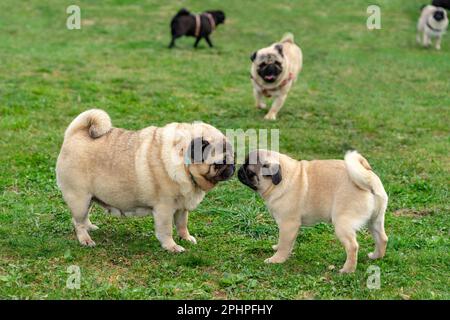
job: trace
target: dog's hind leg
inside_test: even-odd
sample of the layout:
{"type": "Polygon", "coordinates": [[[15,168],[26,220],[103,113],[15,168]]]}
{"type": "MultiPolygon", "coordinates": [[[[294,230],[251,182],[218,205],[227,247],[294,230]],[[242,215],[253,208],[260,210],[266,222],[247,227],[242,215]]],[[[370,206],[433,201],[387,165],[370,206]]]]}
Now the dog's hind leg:
{"type": "Polygon", "coordinates": [[[335,227],[335,231],[336,235],[344,247],[347,255],[345,263],[342,269],[340,269],[340,273],[351,273],[355,271],[357,263],[357,258],[359,245],[356,239],[356,231],[349,224],[341,220],[339,220],[334,223],[335,227]]]}
{"type": "Polygon", "coordinates": [[[375,242],[375,251],[367,255],[371,259],[378,259],[384,257],[386,250],[388,238],[385,232],[384,225],[384,213],[376,217],[373,221],[369,221],[368,228],[372,235],[375,242]]]}
{"type": "Polygon", "coordinates": [[[64,198],[72,213],[72,219],[75,229],[77,237],[81,245],[86,246],[95,246],[95,242],[91,238],[88,231],[96,229],[96,226],[91,223],[88,216],[92,196],[86,193],[73,191],[63,193],[64,198]]]}

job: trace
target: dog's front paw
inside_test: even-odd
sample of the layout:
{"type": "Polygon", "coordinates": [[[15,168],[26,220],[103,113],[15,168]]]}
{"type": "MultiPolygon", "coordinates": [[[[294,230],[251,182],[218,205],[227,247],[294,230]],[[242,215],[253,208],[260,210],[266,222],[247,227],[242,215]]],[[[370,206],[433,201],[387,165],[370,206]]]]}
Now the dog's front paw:
{"type": "Polygon", "coordinates": [[[283,257],[282,257],[275,255],[271,257],[263,261],[268,264],[273,263],[283,263],[288,259],[283,257]]]}
{"type": "Polygon", "coordinates": [[[276,120],[276,115],[275,113],[271,113],[269,112],[264,118],[265,120],[269,120],[273,121],[276,120]]]}
{"type": "Polygon", "coordinates": [[[354,267],[346,267],[344,266],[343,268],[339,270],[339,273],[344,274],[356,272],[355,271],[356,268],[354,267]]]}
{"type": "Polygon", "coordinates": [[[190,235],[189,236],[183,237],[182,238],[182,239],[190,242],[194,244],[197,244],[197,242],[196,238],[190,235]]]}
{"type": "Polygon", "coordinates": [[[185,251],[185,250],[186,249],[181,246],[176,244],[173,245],[168,247],[164,247],[164,249],[168,250],[170,252],[177,253],[181,253],[185,251]]]}

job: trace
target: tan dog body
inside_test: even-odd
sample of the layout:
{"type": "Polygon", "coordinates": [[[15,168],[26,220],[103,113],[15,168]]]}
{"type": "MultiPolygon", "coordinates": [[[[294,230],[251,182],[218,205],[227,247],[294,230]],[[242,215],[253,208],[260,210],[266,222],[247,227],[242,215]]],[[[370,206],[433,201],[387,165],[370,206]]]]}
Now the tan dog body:
{"type": "Polygon", "coordinates": [[[115,216],[141,216],[154,214],[156,235],[164,248],[170,251],[180,252],[185,250],[174,242],[172,235],[172,225],[174,220],[181,238],[196,243],[195,238],[190,235],[187,227],[188,211],[195,209],[205,196],[205,192],[215,186],[214,176],[215,171],[210,164],[186,164],[185,158],[193,138],[200,137],[214,143],[226,139],[220,131],[209,125],[201,123],[197,124],[174,123],[161,127],[150,127],[137,131],[130,131],[112,127],[109,117],[104,111],[93,109],[80,114],[68,127],[57,163],[56,171],[58,184],[71,211],[78,239],[82,245],[95,245],[87,231],[98,229],[89,220],[88,211],[92,201],[99,203],[115,216]]]}
{"type": "Polygon", "coordinates": [[[387,204],[387,195],[379,178],[372,172],[368,163],[362,156],[355,152],[348,153],[345,160],[331,160],[297,161],[285,155],[270,151],[258,150],[258,164],[251,164],[247,165],[244,173],[239,172],[240,179],[246,179],[247,183],[253,184],[264,199],[279,228],[279,243],[273,247],[277,252],[265,262],[269,263],[282,263],[289,257],[299,229],[301,225],[312,225],[319,222],[328,222],[334,224],[336,234],[346,250],[347,259],[341,272],[352,272],[356,269],[358,245],[356,238],[356,233],[363,225],[367,224],[375,239],[376,250],[368,256],[373,259],[384,257],[387,237],[384,231],[384,215],[387,204]],[[274,165],[279,166],[282,178],[275,186],[269,175],[263,176],[261,172],[263,164],[270,167],[274,165]],[[251,172],[257,173],[251,178],[251,172]]]}
{"type": "Polygon", "coordinates": [[[301,50],[294,42],[293,35],[288,33],[282,38],[280,42],[275,43],[268,47],[258,50],[252,58],[251,75],[253,87],[253,91],[257,108],[265,109],[264,96],[274,98],[271,108],[264,118],[270,120],[276,120],[277,114],[282,107],[291,88],[302,68],[303,59],[301,50]],[[258,70],[262,64],[267,65],[275,62],[279,64],[282,69],[280,74],[276,78],[275,82],[267,82],[258,70]]]}

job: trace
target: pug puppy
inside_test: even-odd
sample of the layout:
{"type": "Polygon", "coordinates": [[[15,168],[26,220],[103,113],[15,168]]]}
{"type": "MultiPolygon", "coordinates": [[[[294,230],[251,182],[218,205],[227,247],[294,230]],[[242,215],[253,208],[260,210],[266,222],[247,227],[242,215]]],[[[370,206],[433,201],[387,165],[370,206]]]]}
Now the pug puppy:
{"type": "Polygon", "coordinates": [[[287,33],[278,43],[275,43],[268,47],[258,50],[251,55],[252,66],[251,67],[251,81],[253,85],[253,91],[256,103],[256,107],[262,109],[267,108],[263,100],[263,96],[270,98],[274,98],[271,108],[264,118],[268,120],[276,120],[277,114],[282,107],[284,103],[288,93],[302,68],[302,51],[294,42],[294,38],[291,33],[287,33]]]}
{"type": "Polygon", "coordinates": [[[375,241],[375,251],[369,254],[370,259],[382,258],[385,254],[388,239],[384,230],[384,217],[387,205],[388,197],[379,178],[372,170],[367,160],[355,151],[346,153],[345,160],[330,160],[298,161],[277,152],[264,150],[256,150],[248,155],[245,164],[238,170],[238,177],[241,182],[257,192],[262,196],[270,212],[274,218],[279,228],[279,242],[273,248],[276,252],[273,256],[265,260],[266,263],[282,263],[288,258],[291,252],[298,232],[301,225],[310,225],[320,222],[329,222],[334,225],[336,235],[346,250],[347,258],[343,267],[339,272],[346,273],[355,272],[357,262],[358,244],[356,238],[356,233],[366,222],[375,241]]]}
{"type": "Polygon", "coordinates": [[[436,7],[432,5],[428,5],[422,8],[417,27],[418,32],[416,38],[417,42],[425,47],[431,46],[432,39],[436,38],[435,47],[437,50],[441,50],[441,42],[442,38],[446,31],[448,27],[448,20],[447,13],[445,9],[440,7],[436,7]]]}
{"type": "Polygon", "coordinates": [[[210,10],[197,15],[191,13],[187,9],[183,8],[171,19],[171,32],[172,38],[168,48],[173,48],[175,45],[175,40],[180,37],[185,36],[191,36],[197,38],[194,44],[194,48],[197,48],[198,44],[203,37],[210,47],[214,47],[210,39],[210,35],[216,28],[219,24],[223,24],[225,21],[225,13],[220,10],[210,10]]]}
{"type": "Polygon", "coordinates": [[[108,212],[116,216],[141,216],[153,214],[155,225],[156,236],[165,250],[182,253],[185,249],[174,241],[172,233],[173,221],[180,237],[195,244],[197,240],[187,231],[188,212],[195,209],[204,197],[206,192],[213,188],[218,182],[228,180],[234,173],[233,154],[232,147],[222,133],[210,125],[203,123],[172,123],[162,127],[150,127],[137,131],[133,131],[112,127],[110,118],[104,110],[92,109],[82,113],[74,119],[65,132],[63,144],[57,160],[56,169],[57,182],[65,201],[71,210],[77,238],[82,246],[95,246],[88,232],[98,229],[91,221],[88,214],[91,204],[95,202],[106,208],[108,212]]]}

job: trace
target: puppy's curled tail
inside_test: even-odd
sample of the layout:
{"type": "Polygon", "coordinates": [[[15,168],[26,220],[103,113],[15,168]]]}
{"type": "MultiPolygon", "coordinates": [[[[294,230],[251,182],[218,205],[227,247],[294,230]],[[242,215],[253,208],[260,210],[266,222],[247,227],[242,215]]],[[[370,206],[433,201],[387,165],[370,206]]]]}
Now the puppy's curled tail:
{"type": "Polygon", "coordinates": [[[281,43],[285,42],[294,43],[294,35],[292,33],[288,32],[289,33],[285,33],[280,41],[281,43]]]}
{"type": "Polygon", "coordinates": [[[359,188],[369,191],[374,194],[377,200],[377,206],[375,209],[375,214],[383,213],[386,209],[388,198],[380,179],[376,174],[372,172],[372,168],[366,159],[356,151],[348,151],[346,154],[344,159],[346,168],[350,178],[359,188]]]}
{"type": "Polygon", "coordinates": [[[98,138],[105,134],[111,130],[112,126],[111,120],[108,114],[104,111],[100,109],[90,109],[78,115],[71,123],[65,132],[65,138],[69,137],[80,131],[87,131],[87,132],[91,138],[98,138]]]}

